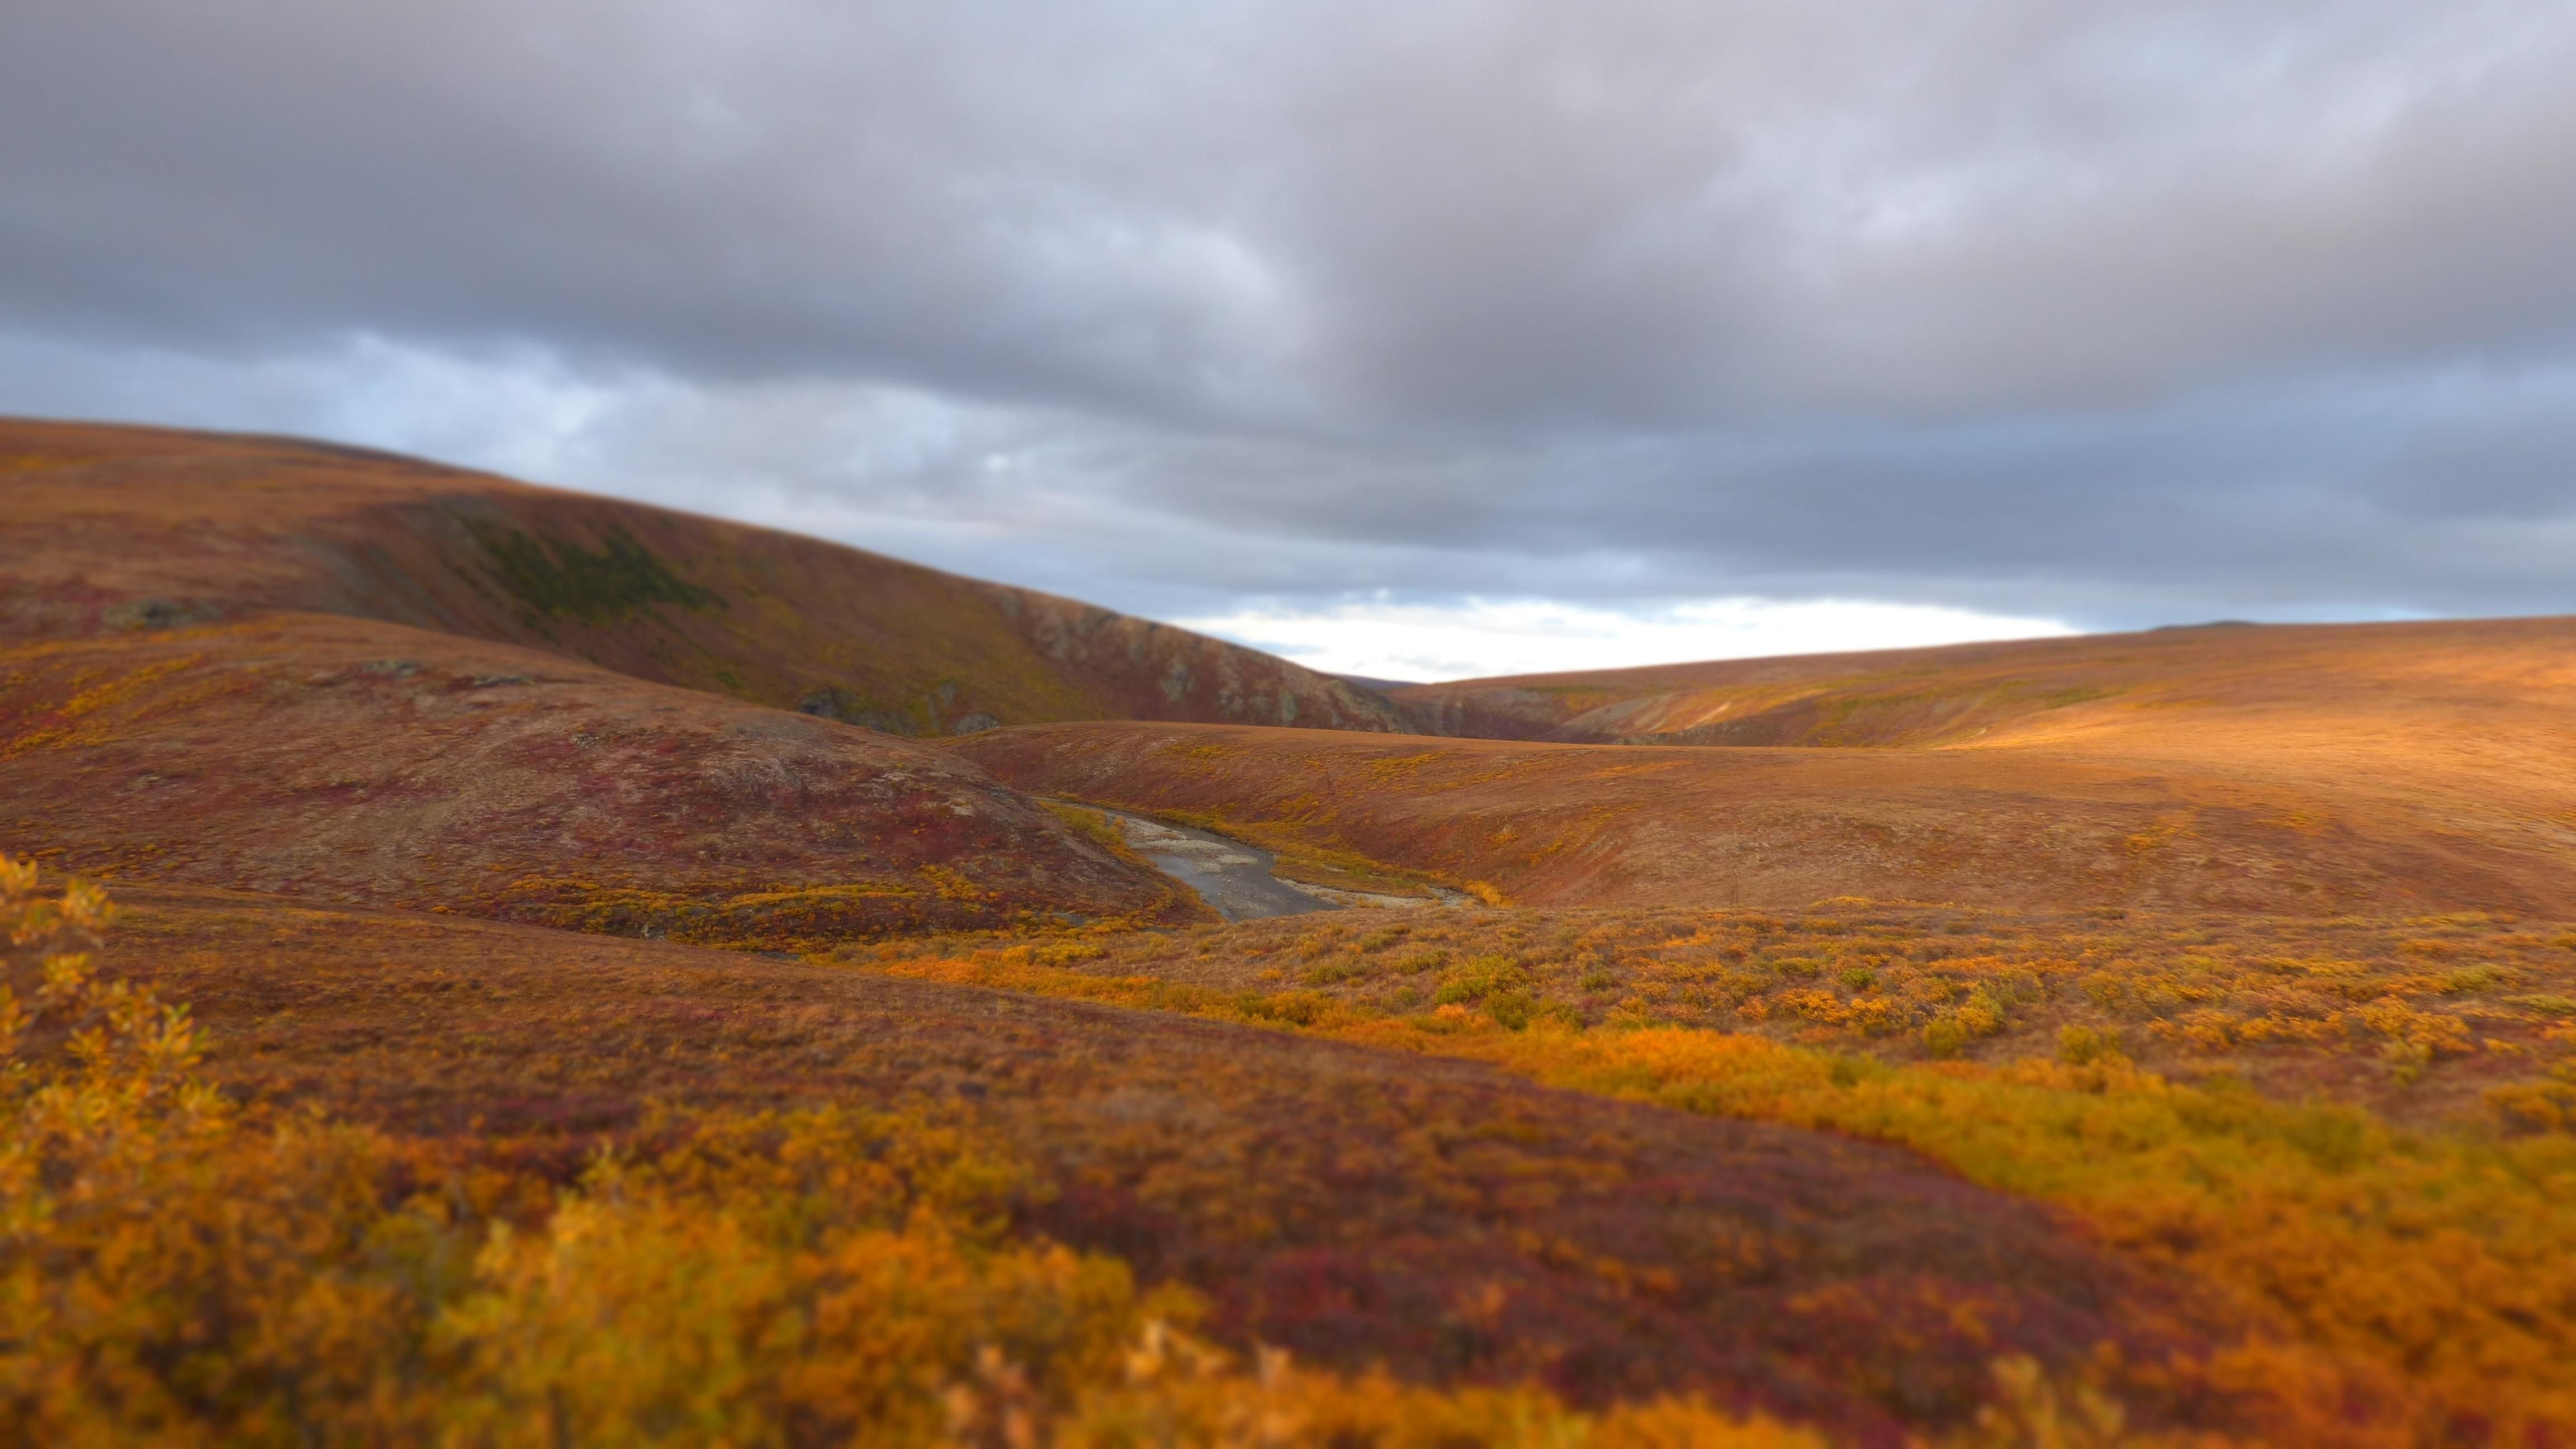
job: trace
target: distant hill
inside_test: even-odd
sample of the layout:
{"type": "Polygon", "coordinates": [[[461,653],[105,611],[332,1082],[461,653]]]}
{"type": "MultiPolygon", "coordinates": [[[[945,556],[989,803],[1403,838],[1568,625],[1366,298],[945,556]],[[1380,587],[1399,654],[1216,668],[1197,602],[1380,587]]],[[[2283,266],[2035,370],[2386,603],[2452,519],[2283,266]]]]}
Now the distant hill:
{"type": "Polygon", "coordinates": [[[1421,687],[1418,682],[1383,679],[1350,673],[1332,673],[1333,677],[1362,688],[1382,693],[1390,690],[1421,687]]]}
{"type": "Polygon", "coordinates": [[[1402,729],[1403,716],[1374,693],[1254,650],[1046,594],[977,581],[816,539],[514,481],[371,451],[278,438],[0,420],[0,636],[59,637],[282,610],[348,615],[540,649],[624,673],[903,734],[946,735],[1006,724],[1102,718],[1232,722],[1368,730],[1402,729]]]}
{"type": "Polygon", "coordinates": [[[2235,621],[2112,634],[1879,651],[1729,660],[1398,686],[1386,690],[1416,732],[1461,737],[1592,743],[1910,747],[2000,742],[2117,721],[2124,733],[2143,722],[2139,709],[2220,704],[2358,712],[2356,723],[2382,703],[2408,701],[2410,708],[2441,698],[2510,704],[2538,686],[2553,710],[2564,705],[2554,664],[2576,640],[2576,619],[2539,618],[2362,625],[2251,626],[2235,621]]]}
{"type": "Polygon", "coordinates": [[[1523,904],[1795,905],[1835,894],[2057,908],[2133,905],[2327,914],[2370,908],[2576,912],[2576,618],[2414,624],[2221,628],[1419,686],[1393,695],[1436,729],[1506,739],[1392,739],[1181,725],[1071,724],[1001,731],[950,746],[1018,788],[1214,820],[1269,844],[1358,855],[1461,882],[1482,879],[1523,904]]]}
{"type": "Polygon", "coordinates": [[[1488,884],[1526,903],[1794,904],[1837,893],[2055,908],[2109,904],[2328,913],[2380,903],[2576,914],[2576,619],[2226,627],[1369,688],[1217,640],[828,543],[360,451],[262,438],[15,422],[0,431],[0,820],[87,870],[642,930],[680,911],[703,940],[821,939],[1047,916],[1142,917],[1176,909],[1141,863],[1099,853],[1013,789],[1213,819],[1351,875],[1488,884]],[[587,802],[549,771],[596,776],[573,737],[616,741],[625,773],[692,805],[587,802]],[[492,816],[514,792],[605,815],[577,840],[492,816]],[[450,852],[436,870],[305,848],[340,830],[450,852]],[[795,822],[829,818],[883,844],[865,868],[795,822]],[[848,884],[806,931],[756,903],[848,884]],[[541,901],[536,862],[565,853],[594,865],[541,901]],[[937,783],[949,805],[908,805],[914,786],[845,790],[844,779],[937,783]],[[903,756],[886,734],[951,737],[951,749],[903,756]],[[659,890],[663,916],[594,904],[659,890]],[[220,791],[173,782],[223,776],[260,785],[220,791]],[[511,786],[452,775],[462,760],[511,786]],[[520,740],[489,756],[464,738],[520,740]],[[328,779],[290,764],[335,759],[328,779]]]}

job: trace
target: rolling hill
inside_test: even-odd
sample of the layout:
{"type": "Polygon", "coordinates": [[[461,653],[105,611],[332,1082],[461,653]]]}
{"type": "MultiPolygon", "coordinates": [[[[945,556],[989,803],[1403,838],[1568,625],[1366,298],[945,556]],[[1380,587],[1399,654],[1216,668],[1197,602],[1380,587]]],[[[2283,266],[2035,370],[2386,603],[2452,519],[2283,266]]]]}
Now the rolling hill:
{"type": "Polygon", "coordinates": [[[1044,725],[959,741],[958,751],[1021,788],[1123,807],[1222,818],[1261,839],[1350,852],[1457,881],[1485,880],[1528,904],[1798,904],[1835,894],[2041,907],[2137,905],[2332,914],[2370,905],[2576,913],[2576,620],[2536,619],[2433,624],[2207,629],[1873,655],[1746,661],[1596,676],[1405,689],[1399,701],[1457,730],[1547,727],[1548,740],[1369,738],[1236,728],[1125,724],[1044,725]],[[1588,732],[1664,744],[1570,743],[1588,732]]]}
{"type": "Polygon", "coordinates": [[[1,635],[49,637],[286,611],[341,614],[547,651],[637,677],[912,735],[940,735],[1003,724],[1101,718],[1231,721],[1382,730],[1402,727],[1402,715],[1377,695],[1257,651],[1063,599],[968,579],[831,543],[370,452],[285,439],[0,420],[1,635]]]}
{"type": "Polygon", "coordinates": [[[507,1424],[556,1442],[632,1442],[687,1422],[713,1441],[798,1443],[2541,1444],[2576,1422],[2576,620],[2234,628],[1433,685],[1336,681],[1222,642],[829,544],[363,452],[264,438],[0,423],[0,1103],[12,1318],[0,1437],[38,1442],[486,1442],[507,1424]],[[1223,923],[1088,805],[1216,832],[1371,907],[1223,923]]]}
{"type": "MultiPolygon", "coordinates": [[[[2196,737],[2210,719],[2257,715],[2275,731],[2286,720],[2327,721],[2345,732],[2394,725],[2437,737],[2459,721],[2561,710],[2576,689],[2576,619],[2536,618],[2358,625],[2220,625],[1903,650],[1728,660],[1629,669],[1389,686],[1421,734],[1558,742],[1843,747],[2053,743],[2109,733],[2125,748],[2160,720],[2196,737]]],[[[2231,751],[2261,740],[2247,734],[2220,746],[2231,751]]],[[[2294,747],[2313,744],[2313,723],[2294,747]]]]}
{"type": "Polygon", "coordinates": [[[916,741],[623,676],[540,651],[341,616],[277,613],[178,628],[0,645],[0,824],[21,851],[96,878],[146,878],[330,901],[454,911],[607,932],[779,949],[900,933],[1109,916],[1191,920],[1203,912],[1182,890],[959,761],[916,741]]]}

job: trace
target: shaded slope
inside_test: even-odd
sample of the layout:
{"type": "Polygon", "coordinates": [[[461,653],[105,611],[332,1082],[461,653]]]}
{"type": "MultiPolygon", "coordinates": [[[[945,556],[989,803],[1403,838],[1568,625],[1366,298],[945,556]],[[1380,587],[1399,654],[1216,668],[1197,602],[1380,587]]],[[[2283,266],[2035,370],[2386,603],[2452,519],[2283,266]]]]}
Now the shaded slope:
{"type": "Polygon", "coordinates": [[[1444,1383],[1542,1379],[1582,1402],[1677,1389],[1820,1421],[1865,1444],[1963,1423],[1995,1393],[1991,1357],[2024,1350],[2057,1367],[2104,1366],[2142,1425],[2221,1412],[2176,1358],[2209,1347],[2176,1285],[2090,1245],[2047,1211],[1964,1184],[1907,1153],[1814,1132],[1706,1118],[1540,1088],[1497,1070],[1226,1025],[641,942],[575,938],[485,922],[298,908],[252,897],[129,889],[113,965],[143,971],[215,1029],[214,1072],[239,1091],[313,1103],[415,1133],[469,1132],[576,1172],[593,1146],[636,1128],[649,1100],[688,1107],[928,1101],[996,1128],[1044,1167],[1053,1194],[1024,1202],[1030,1224],[1205,1292],[1223,1338],[1286,1345],[1305,1360],[1444,1383]]]}
{"type": "Polygon", "coordinates": [[[2405,740],[2363,736],[2344,754],[2302,755],[2294,744],[2273,755],[2140,758],[2092,741],[2061,746],[1964,749],[1676,749],[1365,736],[1191,725],[1075,724],[1002,730],[945,745],[1025,791],[1235,823],[1249,839],[1345,850],[1461,883],[1488,881],[1522,904],[1795,905],[1839,894],[2058,909],[2130,904],[2311,914],[2363,909],[2507,909],[2576,918],[2576,770],[2550,778],[2550,753],[2497,747],[2490,771],[2421,769],[2405,740]]]}
{"type": "Polygon", "coordinates": [[[356,450],[279,439],[27,422],[0,422],[0,547],[13,565],[0,583],[0,632],[54,636],[277,609],[346,614],[544,649],[639,677],[835,717],[893,733],[942,734],[1005,723],[1087,718],[1199,719],[1359,729],[1396,728],[1400,716],[1379,696],[1253,650],[1043,594],[992,585],[813,539],[356,450]]]}
{"type": "Polygon", "coordinates": [[[540,652],[364,620],[310,615],[272,615],[214,625],[0,645],[0,827],[15,848],[82,872],[257,889],[323,899],[449,909],[604,931],[765,947],[1076,916],[1197,918],[1202,912],[1161,876],[1104,848],[970,765],[909,740],[625,677],[540,652]]]}

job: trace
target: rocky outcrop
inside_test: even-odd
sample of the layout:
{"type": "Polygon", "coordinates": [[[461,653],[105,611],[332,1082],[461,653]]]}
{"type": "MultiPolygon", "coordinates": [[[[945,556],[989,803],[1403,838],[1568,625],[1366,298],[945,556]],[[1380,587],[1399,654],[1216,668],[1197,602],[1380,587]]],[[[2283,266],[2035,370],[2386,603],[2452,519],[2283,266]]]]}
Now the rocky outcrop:
{"type": "Polygon", "coordinates": [[[1127,718],[1273,725],[1401,733],[1410,727],[1404,713],[1378,693],[1264,653],[1190,631],[1057,597],[986,584],[997,606],[1014,621],[1022,638],[1065,677],[1116,703],[1127,718]]]}

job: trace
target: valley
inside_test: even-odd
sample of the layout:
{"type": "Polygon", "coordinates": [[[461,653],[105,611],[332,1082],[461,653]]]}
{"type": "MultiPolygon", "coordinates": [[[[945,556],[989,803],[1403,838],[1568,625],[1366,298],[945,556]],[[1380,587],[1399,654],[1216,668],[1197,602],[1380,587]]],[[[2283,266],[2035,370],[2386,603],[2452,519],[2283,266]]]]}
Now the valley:
{"type": "Polygon", "coordinates": [[[1,1351],[0,1423],[32,1440],[480,1442],[478,1425],[545,1422],[563,1442],[624,1442],[683,1419],[725,1442],[999,1442],[1132,1443],[2550,1444],[2576,1425],[2576,621],[2550,618],[2354,626],[2244,626],[1372,689],[1178,629],[809,539],[294,440],[13,421],[0,432],[0,795],[17,1155],[0,1162],[26,1330],[1,1351]],[[598,1352],[583,1398],[548,1399],[512,1366],[598,1352]]]}

